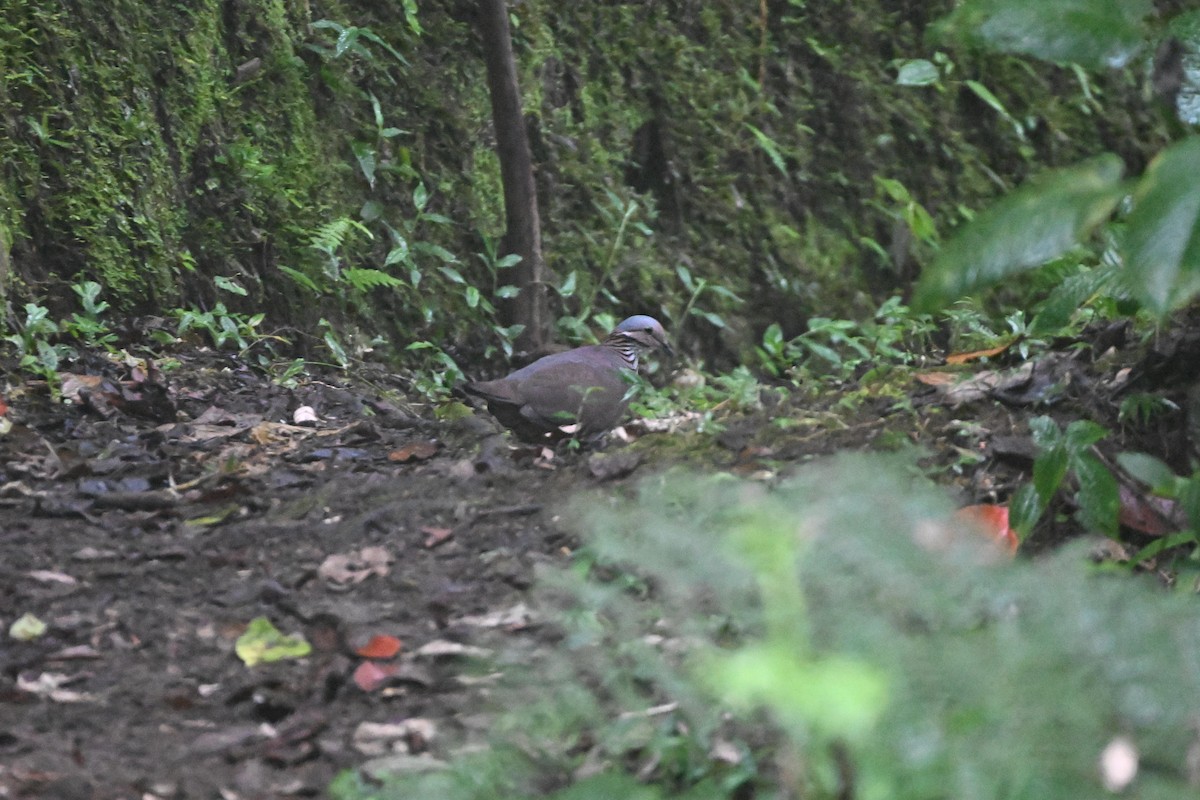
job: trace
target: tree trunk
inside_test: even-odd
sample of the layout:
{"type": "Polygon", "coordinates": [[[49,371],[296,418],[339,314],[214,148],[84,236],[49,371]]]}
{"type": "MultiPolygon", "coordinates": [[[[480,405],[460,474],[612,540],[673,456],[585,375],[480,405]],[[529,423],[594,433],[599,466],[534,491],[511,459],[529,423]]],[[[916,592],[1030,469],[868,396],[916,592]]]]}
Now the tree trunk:
{"type": "Polygon", "coordinates": [[[545,287],[543,279],[544,267],[541,246],[540,221],[530,147],[522,107],[511,40],[508,12],[505,0],[480,0],[479,28],[485,56],[494,125],[503,186],[506,221],[506,232],[500,246],[503,254],[516,253],[523,260],[513,269],[515,285],[519,286],[520,294],[512,300],[502,302],[499,307],[506,324],[522,323],[526,328],[516,342],[523,350],[538,350],[544,344],[547,324],[545,287]]]}

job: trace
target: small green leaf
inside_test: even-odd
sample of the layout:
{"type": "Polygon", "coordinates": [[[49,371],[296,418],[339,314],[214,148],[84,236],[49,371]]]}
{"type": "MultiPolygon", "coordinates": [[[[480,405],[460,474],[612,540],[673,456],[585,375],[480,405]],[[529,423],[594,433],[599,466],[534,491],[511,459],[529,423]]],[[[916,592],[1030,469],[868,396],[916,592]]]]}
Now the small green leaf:
{"type": "Polygon", "coordinates": [[[1116,459],[1121,468],[1128,472],[1131,476],[1145,484],[1157,493],[1163,494],[1175,486],[1177,476],[1169,466],[1160,460],[1147,454],[1134,452],[1119,453],[1116,459]]]}
{"type": "Polygon", "coordinates": [[[1040,449],[1048,449],[1062,443],[1063,439],[1062,433],[1056,422],[1048,416],[1039,416],[1030,420],[1029,427],[1033,441],[1040,449]]]}
{"type": "Polygon", "coordinates": [[[468,307],[473,309],[477,307],[480,301],[481,297],[479,290],[474,286],[467,286],[464,295],[468,307]]]}
{"type": "Polygon", "coordinates": [[[691,311],[692,314],[700,316],[717,328],[725,328],[726,324],[722,317],[714,313],[693,308],[691,311]]]}
{"type": "Polygon", "coordinates": [[[245,631],[235,642],[235,652],[247,666],[254,666],[259,663],[268,663],[281,660],[306,657],[311,651],[311,645],[299,635],[290,636],[282,634],[266,616],[260,616],[252,620],[245,631]]]}
{"type": "Polygon", "coordinates": [[[408,243],[401,237],[397,237],[396,245],[388,252],[383,265],[388,266],[407,261],[409,256],[409,250],[408,243]]]}
{"type": "Polygon", "coordinates": [[[458,259],[451,252],[440,246],[427,242],[416,242],[411,245],[413,250],[424,254],[431,255],[446,263],[457,263],[458,259]]]}
{"type": "Polygon", "coordinates": [[[1003,117],[1011,120],[1011,116],[1000,100],[985,86],[977,81],[968,80],[964,83],[969,89],[987,105],[1003,117]]]}
{"type": "Polygon", "coordinates": [[[576,271],[571,271],[558,289],[559,294],[564,297],[571,297],[574,293],[576,289],[577,279],[577,275],[576,271]]]}
{"type": "Polygon", "coordinates": [[[762,341],[765,348],[772,352],[778,352],[782,350],[783,344],[783,338],[781,328],[778,322],[772,322],[764,332],[762,341]]]}
{"type": "Polygon", "coordinates": [[[684,264],[678,264],[675,269],[676,273],[684,287],[689,291],[694,291],[695,285],[690,271],[684,264]]]}
{"type": "Polygon", "coordinates": [[[428,201],[429,195],[424,183],[419,183],[414,190],[412,198],[414,206],[418,212],[423,210],[428,201]]]}
{"type": "Polygon", "coordinates": [[[509,285],[499,286],[495,293],[497,298],[506,299],[514,298],[520,294],[520,290],[517,286],[509,285]]]}
{"type": "Polygon", "coordinates": [[[750,130],[760,147],[767,155],[777,170],[786,177],[788,173],[785,161],[776,143],[762,131],[749,123],[745,123],[746,128],[750,130]]]}
{"type": "Polygon", "coordinates": [[[247,290],[235,281],[225,276],[218,275],[213,278],[215,286],[221,289],[243,297],[248,295],[247,290]]]}
{"type": "Polygon", "coordinates": [[[308,275],[293,268],[283,265],[279,265],[278,269],[300,286],[307,289],[316,294],[320,294],[321,290],[313,280],[308,275]]]}
{"type": "Polygon", "coordinates": [[[930,61],[923,59],[911,59],[901,63],[896,81],[897,85],[908,86],[923,86],[937,83],[940,77],[937,67],[930,61]]]}
{"type": "Polygon", "coordinates": [[[1068,451],[1074,454],[1086,449],[1107,437],[1109,431],[1102,426],[1089,420],[1075,420],[1068,425],[1065,434],[1065,439],[1068,451]]]}
{"type": "Polygon", "coordinates": [[[352,150],[359,165],[360,170],[367,181],[369,186],[375,188],[376,152],[372,145],[362,142],[354,142],[352,145],[352,150]]]}
{"type": "Polygon", "coordinates": [[[360,210],[359,215],[364,222],[373,222],[381,218],[385,210],[383,204],[375,200],[366,200],[360,210]]]}
{"type": "Polygon", "coordinates": [[[1122,162],[1116,155],[1106,154],[1070,168],[1054,170],[1003,198],[963,227],[942,249],[930,267],[924,271],[918,283],[912,308],[919,313],[936,310],[961,296],[1053,259],[1074,246],[1107,218],[1123,194],[1121,178],[1122,162]]]}

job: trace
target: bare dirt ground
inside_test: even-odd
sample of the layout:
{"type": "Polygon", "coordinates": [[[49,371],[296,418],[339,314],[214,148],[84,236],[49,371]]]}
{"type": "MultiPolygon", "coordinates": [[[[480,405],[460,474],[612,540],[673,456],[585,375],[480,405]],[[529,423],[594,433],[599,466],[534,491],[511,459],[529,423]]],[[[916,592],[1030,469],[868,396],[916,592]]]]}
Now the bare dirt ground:
{"type": "MultiPolygon", "coordinates": [[[[489,725],[488,682],[471,657],[505,642],[536,648],[553,640],[526,603],[540,564],[566,562],[577,540],[556,515],[561,502],[580,488],[627,492],[630,482],[682,458],[677,448],[653,446],[686,433],[649,433],[631,447],[614,441],[601,454],[564,454],[546,463],[492,435],[481,421],[436,424],[381,400],[385,381],[316,380],[285,389],[230,357],[196,351],[165,375],[147,364],[88,358],[64,375],[63,404],[10,371],[4,399],[12,426],[0,443],[0,797],[76,800],[322,796],[338,771],[422,768],[484,739],[489,725]],[[235,644],[259,616],[312,645],[307,656],[247,666],[235,644]],[[28,639],[9,636],[11,623],[27,613],[46,624],[45,633],[28,639]]],[[[852,406],[829,397],[821,410],[779,404],[734,420],[690,462],[766,480],[817,454],[916,442],[929,448],[928,465],[969,502],[1003,498],[1029,471],[1028,417],[1051,407],[1031,392],[1057,386],[1065,419],[1116,407],[1107,393],[1119,367],[1094,370],[1089,357],[1072,357],[1039,380],[1036,374],[1005,387],[1013,396],[998,398],[994,386],[952,412],[945,403],[896,414],[897,397],[858,397],[852,406]],[[788,417],[808,422],[793,427],[771,423],[788,417]]],[[[1148,436],[1163,456],[1183,421],[1170,418],[1148,436]]],[[[915,383],[908,388],[917,399],[935,390],[915,383]]]]}

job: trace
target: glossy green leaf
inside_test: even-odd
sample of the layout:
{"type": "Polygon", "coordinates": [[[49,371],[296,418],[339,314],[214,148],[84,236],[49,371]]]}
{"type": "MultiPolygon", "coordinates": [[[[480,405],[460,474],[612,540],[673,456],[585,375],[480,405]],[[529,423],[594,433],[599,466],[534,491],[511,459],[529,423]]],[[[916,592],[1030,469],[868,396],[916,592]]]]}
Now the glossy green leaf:
{"type": "Polygon", "coordinates": [[[1014,493],[1009,502],[1010,526],[1018,535],[1021,541],[1025,540],[1032,531],[1034,526],[1045,510],[1047,503],[1043,501],[1036,487],[1031,483],[1023,486],[1014,493]]]}
{"type": "Polygon", "coordinates": [[[1146,170],[1135,191],[1135,205],[1127,220],[1123,245],[1129,280],[1140,300],[1159,315],[1187,302],[1200,291],[1200,147],[1200,136],[1195,136],[1178,143],[1160,153],[1146,170]]]}
{"type": "Polygon", "coordinates": [[[1068,168],[1052,171],[1003,198],[963,227],[942,249],[935,261],[923,272],[916,289],[913,306],[918,312],[935,310],[964,295],[1027,269],[1040,265],[1064,253],[1106,220],[1123,193],[1121,177],[1122,161],[1114,155],[1107,154],[1068,168]]]}
{"type": "Polygon", "coordinates": [[[409,247],[407,241],[400,237],[396,237],[397,240],[395,245],[386,256],[384,264],[388,266],[408,260],[409,254],[409,247]]]}
{"type": "Polygon", "coordinates": [[[1080,487],[1076,497],[1079,508],[1079,517],[1087,527],[1113,537],[1118,531],[1119,489],[1116,479],[1104,464],[1097,458],[1089,454],[1073,460],[1074,471],[1080,487]]]}
{"type": "Polygon", "coordinates": [[[1047,505],[1060,486],[1066,474],[1068,466],[1068,455],[1065,447],[1057,446],[1045,452],[1035,460],[1033,468],[1033,484],[1043,507],[1047,505]]]}
{"type": "Polygon", "coordinates": [[[1020,53],[1059,63],[1074,62],[1093,68],[1120,67],[1127,63],[1148,38],[1144,20],[1153,10],[1152,0],[967,0],[939,24],[943,32],[1002,52],[1020,53]]]}

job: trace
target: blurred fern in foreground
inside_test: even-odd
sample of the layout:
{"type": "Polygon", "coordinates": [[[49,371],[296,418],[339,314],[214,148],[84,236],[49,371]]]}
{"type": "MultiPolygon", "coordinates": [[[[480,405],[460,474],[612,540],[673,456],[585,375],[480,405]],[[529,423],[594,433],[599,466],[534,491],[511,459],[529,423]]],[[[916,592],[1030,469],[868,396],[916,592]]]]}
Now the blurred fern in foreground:
{"type": "Polygon", "coordinates": [[[1194,796],[1200,783],[1200,611],[1194,597],[1168,593],[1147,581],[1092,573],[1078,548],[1034,562],[1009,562],[975,533],[954,528],[946,500],[898,461],[852,456],[814,465],[777,490],[726,478],[667,475],[644,483],[635,498],[594,498],[575,506],[588,543],[572,570],[547,580],[543,606],[563,625],[562,641],[519,656],[526,675],[501,698],[506,707],[486,753],[461,757],[452,769],[368,791],[343,782],[341,796],[478,798],[552,796],[582,800],[618,797],[761,798],[1094,798],[1125,785],[1112,755],[1137,759],[1130,790],[1138,798],[1194,796]]]}

